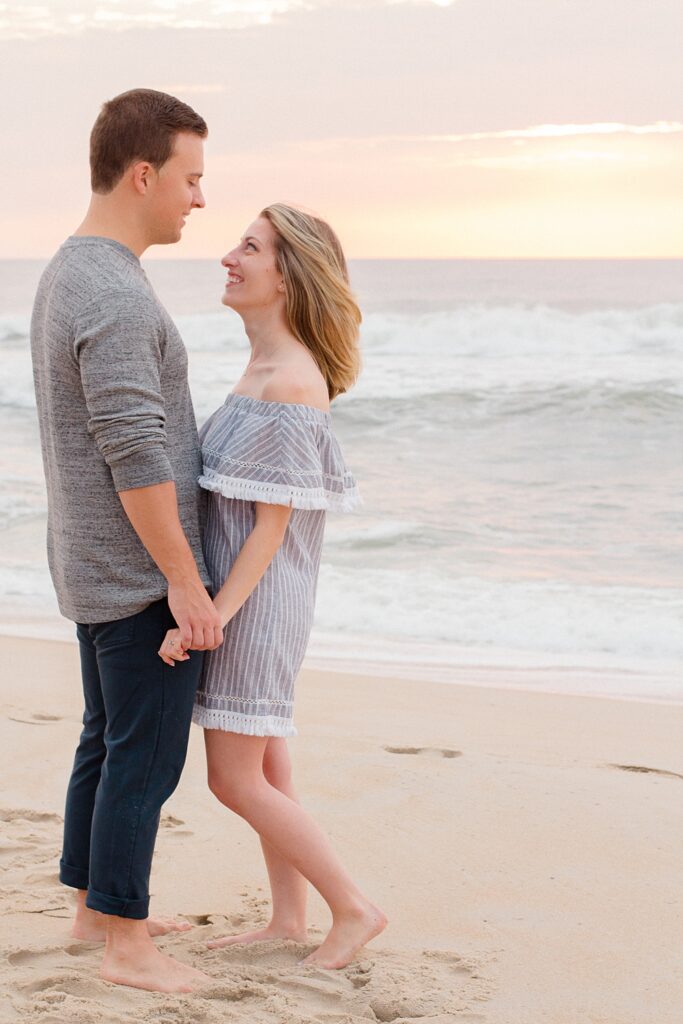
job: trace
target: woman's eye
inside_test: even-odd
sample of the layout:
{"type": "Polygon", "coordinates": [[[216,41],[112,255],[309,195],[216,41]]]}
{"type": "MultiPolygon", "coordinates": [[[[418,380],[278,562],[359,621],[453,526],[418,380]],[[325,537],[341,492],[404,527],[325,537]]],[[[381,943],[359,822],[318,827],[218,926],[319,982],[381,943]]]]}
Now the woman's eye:
{"type": "Polygon", "coordinates": [[[251,242],[247,242],[246,244],[246,248],[250,248],[256,251],[256,249],[255,245],[251,242]]]}

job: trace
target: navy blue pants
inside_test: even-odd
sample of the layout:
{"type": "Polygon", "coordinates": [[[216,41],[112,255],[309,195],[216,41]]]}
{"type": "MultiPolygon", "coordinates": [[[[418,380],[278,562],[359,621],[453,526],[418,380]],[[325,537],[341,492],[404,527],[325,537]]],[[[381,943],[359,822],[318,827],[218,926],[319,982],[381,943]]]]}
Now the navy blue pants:
{"type": "Polygon", "coordinates": [[[168,629],[176,626],[165,598],[134,615],[113,622],[76,625],[80,649],[85,708],[82,731],[67,792],[63,849],[59,877],[64,884],[87,891],[86,905],[94,910],[126,918],[141,919],[148,917],[150,872],[161,807],[176,788],[186,757],[193,704],[204,653],[191,651],[189,660],[167,667],[156,654],[168,629]]]}

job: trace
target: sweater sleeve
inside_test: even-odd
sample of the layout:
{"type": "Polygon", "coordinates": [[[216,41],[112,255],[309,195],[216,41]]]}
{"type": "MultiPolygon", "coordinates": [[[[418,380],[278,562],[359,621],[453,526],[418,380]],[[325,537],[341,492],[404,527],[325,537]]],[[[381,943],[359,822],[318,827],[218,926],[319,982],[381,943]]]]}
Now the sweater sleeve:
{"type": "Polygon", "coordinates": [[[174,479],[166,449],[165,412],[161,390],[162,334],[157,312],[152,301],[141,291],[116,291],[103,295],[84,309],[76,325],[74,349],[88,412],[88,429],[111,472],[116,491],[121,491],[153,485],[174,479]]]}

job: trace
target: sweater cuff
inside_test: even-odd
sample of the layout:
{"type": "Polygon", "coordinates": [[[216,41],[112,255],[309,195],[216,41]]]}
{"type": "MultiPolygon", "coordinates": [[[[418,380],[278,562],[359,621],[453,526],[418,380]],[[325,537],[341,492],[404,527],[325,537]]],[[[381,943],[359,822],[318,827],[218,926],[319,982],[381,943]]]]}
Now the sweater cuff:
{"type": "Polygon", "coordinates": [[[117,492],[135,489],[163,483],[174,480],[173,470],[163,448],[155,446],[137,451],[110,466],[114,485],[117,492]]]}

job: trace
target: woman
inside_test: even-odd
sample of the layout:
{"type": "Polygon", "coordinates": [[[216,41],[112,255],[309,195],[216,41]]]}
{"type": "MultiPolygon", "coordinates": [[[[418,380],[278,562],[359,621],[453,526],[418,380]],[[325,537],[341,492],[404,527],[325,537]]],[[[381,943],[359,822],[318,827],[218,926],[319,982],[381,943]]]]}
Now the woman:
{"type": "MultiPolygon", "coordinates": [[[[241,315],[251,346],[251,359],[234,390],[201,430],[204,471],[199,483],[210,492],[205,553],[225,634],[223,646],[207,655],[193,718],[204,727],[210,789],[223,804],[244,817],[260,835],[272,892],[272,916],[266,928],[210,942],[213,947],[279,938],[306,941],[306,882],[310,880],[329,905],[334,924],[321,946],[302,962],[329,968],[345,967],[361,947],[385,928],[386,918],[354,885],[318,826],[299,805],[292,783],[286,737],[294,735],[292,691],[310,633],[326,510],[348,511],[358,503],[358,494],[331,428],[329,401],[353,385],[360,367],[357,340],[361,315],[349,288],[345,259],[337,237],[325,222],[288,206],[279,203],[264,209],[236,248],[222,260],[229,273],[222,302],[241,315]]],[[[159,651],[167,663],[186,658],[178,630],[171,630],[159,651]]]]}

